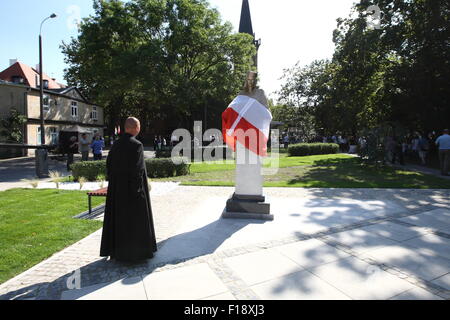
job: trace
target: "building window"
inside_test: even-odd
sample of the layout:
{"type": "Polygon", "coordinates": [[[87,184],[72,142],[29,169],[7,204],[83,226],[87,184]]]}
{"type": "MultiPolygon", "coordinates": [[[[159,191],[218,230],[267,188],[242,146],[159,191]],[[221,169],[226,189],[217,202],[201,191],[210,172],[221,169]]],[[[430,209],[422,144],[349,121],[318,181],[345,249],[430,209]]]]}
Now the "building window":
{"type": "Polygon", "coordinates": [[[72,117],[77,118],[78,118],[78,106],[76,101],[72,101],[71,104],[71,113],[72,117]]]}
{"type": "Polygon", "coordinates": [[[49,80],[43,80],[43,85],[44,89],[48,89],[49,87],[49,80]]]}
{"type": "Polygon", "coordinates": [[[23,84],[24,82],[24,81],[23,77],[19,76],[12,76],[11,79],[13,83],[18,84],[23,84]]]}
{"type": "Polygon", "coordinates": [[[91,113],[91,117],[89,117],[93,120],[97,120],[98,119],[97,116],[97,107],[95,106],[93,106],[93,109],[91,113]]]}
{"type": "Polygon", "coordinates": [[[41,128],[39,127],[37,127],[36,143],[36,145],[41,145],[41,128]]]}
{"type": "Polygon", "coordinates": [[[55,127],[51,127],[50,130],[51,144],[53,145],[57,145],[58,143],[58,135],[57,128],[55,127]]]}
{"type": "Polygon", "coordinates": [[[44,111],[49,111],[50,103],[50,97],[48,95],[44,95],[43,98],[43,107],[44,111]]]}

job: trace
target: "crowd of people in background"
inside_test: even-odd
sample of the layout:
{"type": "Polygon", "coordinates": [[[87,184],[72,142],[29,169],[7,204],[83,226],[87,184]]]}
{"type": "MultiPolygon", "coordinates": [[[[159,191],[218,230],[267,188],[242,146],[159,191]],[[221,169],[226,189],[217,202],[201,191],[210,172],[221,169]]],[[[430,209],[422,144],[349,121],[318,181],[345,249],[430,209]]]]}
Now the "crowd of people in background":
{"type": "Polygon", "coordinates": [[[103,156],[102,156],[105,145],[104,139],[99,133],[95,133],[92,139],[93,140],[89,140],[86,133],[82,133],[79,142],[77,136],[74,135],[70,137],[66,150],[67,154],[67,170],[70,171],[71,170],[70,166],[74,163],[74,154],[81,153],[81,161],[89,161],[89,154],[91,150],[92,152],[94,161],[98,160],[102,160],[103,156]]]}
{"type": "MultiPolygon", "coordinates": [[[[429,165],[430,159],[430,154],[437,155],[439,159],[440,169],[442,175],[447,175],[450,168],[450,140],[449,129],[444,129],[441,135],[434,131],[426,134],[418,132],[411,133],[403,136],[387,136],[383,142],[385,150],[386,161],[394,164],[398,163],[401,165],[405,165],[405,159],[415,160],[416,159],[423,165],[429,165]]],[[[335,143],[339,145],[339,152],[354,154],[358,153],[358,149],[364,148],[367,142],[366,137],[356,137],[352,135],[339,134],[335,134],[331,136],[317,136],[309,141],[304,141],[295,135],[285,133],[280,137],[280,142],[286,149],[291,143],[310,142],[335,143]]]]}
{"type": "Polygon", "coordinates": [[[154,138],[153,143],[154,151],[168,150],[167,149],[168,147],[167,140],[165,137],[160,135],[158,136],[155,135],[154,138]]]}
{"type": "MultiPolygon", "coordinates": [[[[418,159],[422,165],[428,165],[430,154],[437,154],[439,158],[441,173],[443,175],[447,175],[450,168],[450,136],[447,128],[440,136],[434,131],[427,134],[416,132],[402,136],[395,136],[393,135],[386,137],[383,143],[385,150],[385,160],[393,164],[399,163],[401,165],[405,165],[405,159],[418,159]]],[[[354,154],[358,153],[358,148],[361,149],[365,147],[367,142],[365,137],[356,137],[352,135],[339,134],[335,134],[331,136],[317,136],[309,141],[303,141],[299,135],[284,133],[280,137],[280,145],[286,149],[291,144],[306,142],[311,142],[334,143],[339,145],[339,152],[354,154]]],[[[102,153],[105,146],[104,140],[97,132],[94,136],[91,141],[88,139],[87,134],[83,133],[79,141],[76,136],[72,136],[68,142],[67,151],[68,155],[67,164],[68,171],[74,160],[74,154],[81,152],[81,161],[88,161],[90,150],[93,155],[93,160],[102,160],[102,153]]],[[[153,141],[153,147],[155,151],[169,150],[179,141],[174,135],[169,139],[161,135],[155,135],[153,141]]],[[[115,140],[112,138],[111,146],[115,140]]]]}

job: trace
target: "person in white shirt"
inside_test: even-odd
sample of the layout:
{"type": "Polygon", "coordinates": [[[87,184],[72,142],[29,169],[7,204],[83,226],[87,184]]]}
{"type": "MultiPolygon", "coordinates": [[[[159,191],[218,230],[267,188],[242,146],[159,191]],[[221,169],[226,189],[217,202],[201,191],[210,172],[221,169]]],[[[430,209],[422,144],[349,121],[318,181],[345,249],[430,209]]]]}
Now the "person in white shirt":
{"type": "Polygon", "coordinates": [[[439,148],[439,155],[441,174],[445,176],[448,176],[448,171],[450,164],[450,138],[449,131],[450,130],[447,129],[443,130],[443,135],[442,135],[436,139],[436,144],[439,148]]]}

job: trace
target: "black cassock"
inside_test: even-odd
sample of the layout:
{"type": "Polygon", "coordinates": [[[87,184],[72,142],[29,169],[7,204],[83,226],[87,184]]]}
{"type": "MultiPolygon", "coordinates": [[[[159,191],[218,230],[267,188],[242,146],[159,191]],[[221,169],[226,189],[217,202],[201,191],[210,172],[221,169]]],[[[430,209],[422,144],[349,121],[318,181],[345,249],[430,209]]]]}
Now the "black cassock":
{"type": "Polygon", "coordinates": [[[108,186],[101,244],[100,256],[110,256],[116,260],[129,261],[138,261],[152,258],[157,249],[146,171],[142,144],[131,135],[126,133],[114,143],[107,157],[107,166],[108,186]]]}

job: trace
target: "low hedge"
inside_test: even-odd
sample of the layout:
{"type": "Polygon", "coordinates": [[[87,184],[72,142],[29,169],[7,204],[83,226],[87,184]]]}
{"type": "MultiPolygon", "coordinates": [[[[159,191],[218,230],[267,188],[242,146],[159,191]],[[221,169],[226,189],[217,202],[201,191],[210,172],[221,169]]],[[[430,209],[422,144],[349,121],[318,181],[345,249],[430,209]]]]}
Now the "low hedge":
{"type": "Polygon", "coordinates": [[[298,144],[289,145],[288,152],[289,156],[300,156],[317,155],[330,154],[334,154],[338,153],[339,149],[339,145],[332,143],[302,143],[298,144]]]}
{"type": "Polygon", "coordinates": [[[148,177],[153,178],[163,178],[177,176],[186,175],[190,173],[190,164],[188,164],[186,160],[182,161],[180,164],[176,164],[169,158],[158,158],[156,159],[146,159],[145,161],[147,172],[148,177]]]}
{"type": "Polygon", "coordinates": [[[99,160],[97,161],[88,161],[76,162],[71,165],[72,173],[75,181],[78,181],[80,177],[84,178],[88,181],[96,181],[98,175],[102,175],[106,176],[106,160],[99,160]]]}
{"type": "MultiPolygon", "coordinates": [[[[163,159],[146,159],[145,162],[148,177],[153,178],[161,178],[185,175],[190,174],[190,165],[185,160],[179,164],[173,163],[171,159],[161,158],[163,159]]],[[[106,176],[106,159],[101,161],[92,161],[76,162],[71,165],[73,178],[77,182],[81,176],[88,181],[96,181],[98,176],[106,176]]]]}
{"type": "Polygon", "coordinates": [[[171,156],[172,151],[170,150],[157,150],[155,153],[155,157],[158,158],[170,158],[171,156]]]}

